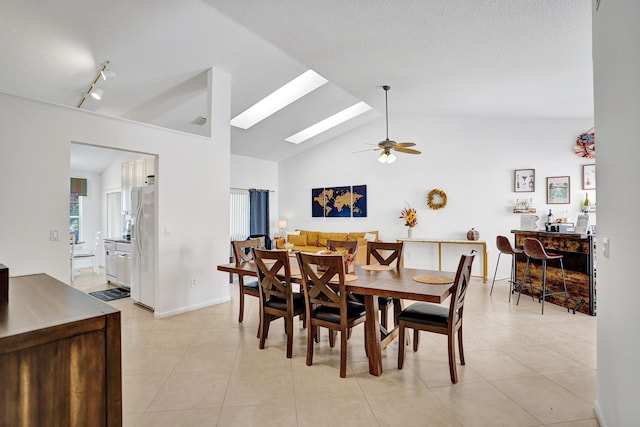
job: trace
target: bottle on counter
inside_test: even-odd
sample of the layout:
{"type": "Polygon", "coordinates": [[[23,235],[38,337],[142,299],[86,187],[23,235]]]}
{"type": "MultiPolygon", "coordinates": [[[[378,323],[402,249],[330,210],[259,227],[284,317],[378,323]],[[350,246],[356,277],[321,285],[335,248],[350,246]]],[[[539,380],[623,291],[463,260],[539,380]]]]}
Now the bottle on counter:
{"type": "Polygon", "coordinates": [[[553,222],[554,224],[554,217],[551,209],[549,209],[549,212],[547,216],[547,224],[546,231],[551,231],[551,229],[550,227],[553,222]]]}

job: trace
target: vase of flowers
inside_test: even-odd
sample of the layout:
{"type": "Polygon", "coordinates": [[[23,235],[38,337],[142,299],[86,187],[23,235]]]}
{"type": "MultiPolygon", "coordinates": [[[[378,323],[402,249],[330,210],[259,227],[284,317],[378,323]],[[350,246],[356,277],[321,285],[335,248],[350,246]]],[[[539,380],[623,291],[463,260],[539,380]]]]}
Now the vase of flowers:
{"type": "Polygon", "coordinates": [[[399,218],[405,219],[405,225],[408,229],[408,239],[412,238],[412,230],[417,224],[417,213],[415,209],[406,204],[405,208],[402,210],[399,218]]]}

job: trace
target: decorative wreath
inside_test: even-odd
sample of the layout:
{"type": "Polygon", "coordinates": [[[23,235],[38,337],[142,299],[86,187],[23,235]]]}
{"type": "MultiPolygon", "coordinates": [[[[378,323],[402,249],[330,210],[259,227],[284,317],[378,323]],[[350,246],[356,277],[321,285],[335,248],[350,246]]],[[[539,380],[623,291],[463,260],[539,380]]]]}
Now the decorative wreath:
{"type": "Polygon", "coordinates": [[[447,203],[447,196],[445,192],[439,189],[433,189],[428,193],[427,202],[428,206],[433,210],[437,210],[445,207],[447,203]]]}

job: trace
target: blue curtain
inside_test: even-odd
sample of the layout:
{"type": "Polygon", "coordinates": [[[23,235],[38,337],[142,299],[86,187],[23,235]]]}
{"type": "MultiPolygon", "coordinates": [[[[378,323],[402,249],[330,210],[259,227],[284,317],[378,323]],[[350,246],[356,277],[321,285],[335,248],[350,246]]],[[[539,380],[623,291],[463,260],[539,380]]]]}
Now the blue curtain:
{"type": "Polygon", "coordinates": [[[259,234],[268,236],[270,235],[269,216],[269,190],[263,190],[249,189],[250,215],[250,234],[253,235],[259,234]]]}

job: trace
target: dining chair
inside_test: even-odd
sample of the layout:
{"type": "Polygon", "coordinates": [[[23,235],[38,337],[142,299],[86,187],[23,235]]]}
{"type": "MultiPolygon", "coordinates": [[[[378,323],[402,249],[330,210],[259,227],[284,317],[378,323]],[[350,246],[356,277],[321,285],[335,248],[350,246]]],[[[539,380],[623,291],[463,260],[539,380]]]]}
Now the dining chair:
{"type": "Polygon", "coordinates": [[[399,313],[398,369],[402,369],[405,355],[405,328],[414,329],[413,350],[417,352],[419,344],[419,331],[424,331],[447,335],[448,339],[448,352],[450,376],[452,383],[458,383],[458,378],[456,366],[455,343],[455,337],[457,333],[461,366],[465,364],[463,345],[463,336],[462,331],[464,302],[471,275],[471,268],[475,255],[475,251],[468,255],[462,255],[459,263],[451,292],[451,298],[449,307],[428,303],[420,302],[414,303],[399,313]]]}
{"type": "Polygon", "coordinates": [[[313,362],[314,344],[319,332],[319,327],[327,327],[331,333],[340,331],[340,377],[346,377],[347,347],[348,330],[365,321],[365,305],[352,301],[347,297],[346,286],[345,267],[342,255],[336,254],[314,254],[300,252],[296,254],[301,273],[306,309],[307,335],[307,346],[306,365],[311,366],[313,362]]]}
{"type": "MultiPolygon", "coordinates": [[[[248,239],[250,240],[232,241],[233,253],[236,266],[238,266],[245,262],[253,262],[253,255],[252,248],[261,248],[261,243],[259,239],[248,239]]],[[[247,295],[255,297],[259,297],[259,293],[258,280],[252,278],[245,280],[244,275],[240,274],[238,275],[239,285],[239,299],[240,303],[239,314],[239,322],[243,322],[245,301],[243,296],[247,295]]]]}
{"type": "Polygon", "coordinates": [[[292,358],[293,350],[293,318],[305,313],[305,303],[303,294],[299,292],[292,292],[291,281],[291,270],[288,251],[284,250],[270,250],[253,248],[256,270],[258,275],[260,310],[260,335],[259,348],[264,349],[269,330],[270,322],[283,317],[285,324],[285,330],[287,337],[287,343],[286,358],[292,358]]]}
{"type": "MultiPolygon", "coordinates": [[[[331,251],[343,252],[347,255],[345,261],[349,261],[354,264],[358,248],[358,244],[357,240],[346,241],[340,240],[327,240],[327,249],[331,251]]],[[[350,271],[346,271],[347,273],[350,271]]]]}
{"type": "MultiPolygon", "coordinates": [[[[376,262],[381,265],[390,266],[395,263],[396,270],[400,272],[403,246],[403,242],[367,242],[367,251],[366,264],[369,265],[376,262]]],[[[389,306],[394,305],[394,320],[397,325],[395,318],[401,309],[401,302],[388,297],[378,297],[378,303],[380,311],[380,324],[386,329],[388,329],[388,310],[389,306]]]]}
{"type": "Polygon", "coordinates": [[[73,282],[74,277],[75,265],[75,261],[82,260],[90,260],[92,263],[93,272],[96,274],[99,274],[99,270],[96,253],[98,246],[100,242],[101,231],[97,231],[94,238],[91,248],[88,252],[76,252],[76,245],[74,237],[76,237],[72,233],[71,238],[71,281],[73,282]]]}

